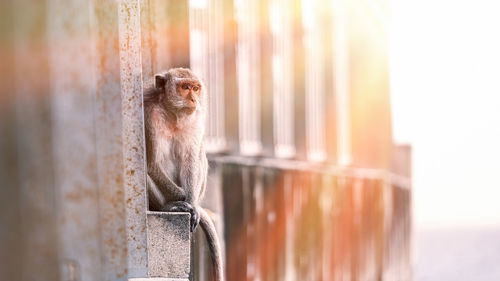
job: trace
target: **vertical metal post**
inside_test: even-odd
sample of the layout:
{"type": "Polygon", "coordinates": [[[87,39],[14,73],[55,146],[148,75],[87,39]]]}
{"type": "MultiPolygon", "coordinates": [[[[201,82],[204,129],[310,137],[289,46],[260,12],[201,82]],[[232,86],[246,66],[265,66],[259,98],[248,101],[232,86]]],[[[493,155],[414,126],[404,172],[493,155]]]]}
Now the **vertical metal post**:
{"type": "Polygon", "coordinates": [[[325,117],[324,102],[325,91],[324,86],[325,82],[324,71],[324,64],[322,43],[322,39],[321,16],[320,12],[322,8],[318,0],[302,0],[302,23],[304,30],[304,39],[306,63],[305,64],[305,72],[306,78],[305,82],[306,96],[306,112],[307,160],[315,162],[320,162],[326,160],[325,133],[325,117]]]}
{"type": "Polygon", "coordinates": [[[238,0],[234,2],[235,8],[235,15],[238,26],[237,61],[238,90],[239,98],[239,124],[240,154],[248,156],[258,155],[262,151],[261,134],[261,114],[260,110],[261,106],[260,91],[260,58],[258,5],[260,1],[252,1],[238,0]]]}
{"type": "MultiPolygon", "coordinates": [[[[141,31],[142,43],[146,42],[145,40],[149,38],[150,41],[148,46],[142,46],[144,55],[147,51],[148,56],[143,56],[142,64],[146,63],[150,65],[150,70],[153,73],[144,73],[145,78],[151,78],[153,74],[167,69],[172,64],[172,54],[169,46],[173,40],[168,32],[169,30],[169,21],[168,14],[169,2],[179,3],[175,1],[148,0],[147,6],[141,6],[142,14],[144,18],[140,20],[145,24],[149,19],[149,25],[144,25],[145,28],[141,31]]],[[[146,4],[146,0],[141,0],[141,5],[146,4]]]]}
{"type": "Polygon", "coordinates": [[[293,180],[293,175],[289,172],[284,175],[283,179],[284,191],[286,210],[286,223],[285,246],[285,267],[284,280],[289,281],[293,281],[297,279],[296,276],[297,276],[296,269],[294,263],[296,256],[294,247],[295,239],[295,222],[296,218],[294,213],[296,206],[294,201],[293,180]]]}
{"type": "MultiPolygon", "coordinates": [[[[15,69],[14,65],[15,59],[15,48],[13,35],[17,30],[14,18],[16,12],[15,8],[14,1],[3,1],[1,4],[0,15],[4,29],[14,31],[8,35],[4,33],[0,34],[0,39],[3,43],[3,62],[0,68],[0,73],[2,80],[0,87],[0,133],[0,179],[0,206],[2,206],[2,212],[0,212],[0,255],[0,280],[21,281],[21,276],[23,259],[22,258],[21,219],[20,193],[18,173],[18,166],[19,160],[17,159],[19,143],[16,133],[20,128],[16,128],[15,103],[15,69]]],[[[46,247],[50,247],[49,243],[45,243],[46,247]]],[[[40,279],[45,279],[43,274],[40,279]]],[[[15,1],[18,3],[23,1],[15,1]]]]}
{"type": "Polygon", "coordinates": [[[222,21],[223,19],[222,0],[189,0],[189,6],[190,28],[190,66],[193,71],[201,76],[206,84],[208,96],[208,105],[206,125],[205,140],[206,148],[207,152],[219,152],[225,148],[226,144],[225,138],[224,109],[224,65],[223,30],[222,21]]]}
{"type": "Polygon", "coordinates": [[[350,81],[349,72],[349,48],[347,30],[348,8],[346,0],[332,0],[332,6],[334,18],[333,23],[333,36],[335,44],[334,49],[334,55],[335,59],[334,64],[334,85],[336,97],[336,103],[338,139],[337,163],[341,166],[349,165],[352,161],[351,148],[350,101],[349,97],[350,89],[349,85],[350,81]]]}
{"type": "Polygon", "coordinates": [[[292,5],[292,1],[288,0],[273,0],[270,4],[270,25],[273,41],[272,71],[273,75],[273,117],[274,125],[273,129],[274,137],[274,153],[277,158],[289,158],[295,156],[294,131],[294,103],[293,80],[293,59],[292,52],[293,48],[291,34],[293,24],[290,6],[292,5]]]}
{"type": "Polygon", "coordinates": [[[322,280],[334,280],[334,269],[332,268],[334,259],[333,234],[333,228],[338,227],[334,222],[334,210],[336,202],[335,200],[338,195],[336,192],[334,177],[330,175],[323,175],[322,178],[320,202],[320,206],[322,214],[322,242],[323,246],[322,257],[322,273],[321,271],[322,280]]]}
{"type": "MultiPolygon", "coordinates": [[[[153,77],[153,64],[153,48],[157,45],[155,41],[155,35],[156,35],[154,31],[155,25],[153,12],[155,7],[152,2],[152,0],[140,0],[139,4],[141,12],[140,19],[141,17],[141,47],[142,53],[141,58],[143,75],[143,82],[146,82],[148,78],[153,77]]],[[[163,3],[166,1],[162,1],[163,3]]]]}

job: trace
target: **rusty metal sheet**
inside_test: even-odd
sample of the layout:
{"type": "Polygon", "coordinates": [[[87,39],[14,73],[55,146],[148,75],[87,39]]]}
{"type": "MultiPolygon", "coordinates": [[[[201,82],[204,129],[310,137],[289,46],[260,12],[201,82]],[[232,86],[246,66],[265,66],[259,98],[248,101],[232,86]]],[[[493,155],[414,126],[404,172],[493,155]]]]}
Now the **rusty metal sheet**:
{"type": "MultiPolygon", "coordinates": [[[[1,211],[11,219],[17,219],[13,228],[5,226],[8,236],[2,236],[2,244],[9,243],[4,249],[1,244],[3,255],[7,260],[0,269],[1,273],[13,274],[12,278],[8,277],[4,280],[38,280],[43,281],[58,280],[57,253],[55,219],[51,132],[50,99],[48,85],[48,48],[45,35],[47,18],[46,9],[47,1],[21,0],[12,2],[14,46],[13,54],[14,58],[10,61],[13,73],[13,90],[11,94],[15,104],[15,119],[2,119],[11,125],[13,136],[8,136],[5,141],[12,138],[11,147],[6,147],[12,157],[5,160],[5,174],[11,179],[10,186],[2,186],[0,189],[10,190],[2,200],[8,200],[8,204],[2,206],[7,207],[12,203],[19,212],[1,211]]],[[[9,68],[9,59],[2,63],[9,68]]],[[[2,110],[2,114],[8,113],[2,110]]]]}
{"type": "Polygon", "coordinates": [[[122,128],[120,73],[120,59],[118,49],[118,2],[113,0],[93,1],[92,14],[92,33],[94,42],[95,58],[95,118],[97,165],[99,196],[100,244],[101,268],[101,280],[127,280],[127,233],[125,222],[124,175],[123,171],[122,128]]]}
{"type": "Polygon", "coordinates": [[[79,0],[50,0],[48,4],[48,35],[50,47],[50,77],[52,108],[55,181],[60,263],[62,279],[89,281],[100,279],[98,200],[94,121],[93,84],[91,46],[90,39],[89,2],[79,0]]]}

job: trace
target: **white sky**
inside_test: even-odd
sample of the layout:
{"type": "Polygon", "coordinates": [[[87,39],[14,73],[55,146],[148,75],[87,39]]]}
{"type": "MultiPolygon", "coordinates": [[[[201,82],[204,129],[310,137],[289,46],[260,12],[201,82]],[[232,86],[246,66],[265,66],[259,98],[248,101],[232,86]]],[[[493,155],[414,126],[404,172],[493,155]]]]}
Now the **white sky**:
{"type": "Polygon", "coordinates": [[[391,53],[391,62],[393,125],[395,142],[413,144],[414,214],[417,228],[432,227],[500,225],[500,1],[468,0],[464,1],[430,0],[392,0],[391,53]]]}

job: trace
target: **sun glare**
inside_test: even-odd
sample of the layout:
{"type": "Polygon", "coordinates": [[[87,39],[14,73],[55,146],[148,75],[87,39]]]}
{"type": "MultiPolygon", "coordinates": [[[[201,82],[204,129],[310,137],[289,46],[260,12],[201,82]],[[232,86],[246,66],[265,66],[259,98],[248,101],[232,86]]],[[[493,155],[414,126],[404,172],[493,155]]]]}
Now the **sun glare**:
{"type": "Polygon", "coordinates": [[[445,226],[500,225],[500,206],[497,201],[500,196],[500,181],[497,176],[500,138],[500,83],[500,39],[498,35],[500,3],[493,1],[404,1],[392,1],[392,24],[390,30],[390,48],[393,125],[395,141],[413,144],[414,197],[416,226],[445,226]]]}

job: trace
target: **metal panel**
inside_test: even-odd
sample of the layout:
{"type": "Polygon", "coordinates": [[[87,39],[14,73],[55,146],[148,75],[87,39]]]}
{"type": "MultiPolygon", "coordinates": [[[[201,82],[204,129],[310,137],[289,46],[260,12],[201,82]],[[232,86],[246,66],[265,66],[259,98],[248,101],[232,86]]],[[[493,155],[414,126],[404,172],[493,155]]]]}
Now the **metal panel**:
{"type": "Polygon", "coordinates": [[[121,131],[122,133],[122,124],[120,82],[120,59],[117,51],[118,41],[118,3],[113,0],[93,1],[92,14],[92,30],[94,42],[95,61],[99,62],[94,65],[96,87],[95,92],[95,117],[97,168],[99,195],[100,245],[101,280],[127,280],[127,240],[125,224],[125,207],[123,183],[124,182],[121,131]]]}
{"type": "MultiPolygon", "coordinates": [[[[39,280],[44,281],[59,280],[57,261],[56,219],[52,154],[52,129],[51,124],[49,87],[47,32],[46,26],[47,20],[47,1],[22,0],[13,2],[13,43],[15,50],[13,51],[15,66],[13,65],[13,97],[15,118],[10,120],[16,142],[14,147],[8,148],[12,156],[17,157],[16,161],[9,162],[11,175],[14,185],[3,187],[15,191],[18,197],[16,209],[19,218],[17,232],[15,228],[6,230],[17,236],[17,244],[12,244],[1,251],[10,256],[8,265],[14,261],[20,263],[8,270],[17,269],[15,280],[39,280]],[[15,247],[14,251],[9,251],[9,247],[15,247]]],[[[4,200],[9,200],[12,204],[16,197],[5,197],[4,200]]],[[[8,61],[3,63],[9,65],[8,61]]]]}
{"type": "MultiPolygon", "coordinates": [[[[0,217],[0,264],[0,280],[6,280],[17,281],[21,280],[22,248],[20,246],[22,242],[21,235],[20,193],[18,173],[18,164],[17,153],[19,141],[16,135],[17,127],[16,129],[15,106],[15,77],[14,58],[15,50],[12,36],[6,34],[2,33],[0,37],[4,45],[1,56],[3,64],[0,67],[0,74],[2,78],[0,85],[0,180],[0,204],[1,208],[0,217]]],[[[11,35],[16,31],[16,26],[14,20],[14,1],[3,1],[0,5],[0,16],[3,20],[2,24],[5,30],[12,30],[11,35]]],[[[43,275],[41,279],[46,279],[43,275]]],[[[18,71],[19,74],[23,73],[18,71]]]]}
{"type": "Polygon", "coordinates": [[[100,279],[98,208],[98,199],[95,144],[93,90],[93,75],[90,34],[89,5],[87,1],[79,0],[64,1],[60,0],[50,0],[48,4],[48,21],[50,52],[50,64],[53,131],[54,169],[58,218],[58,226],[61,274],[61,279],[89,281],[100,279]]]}
{"type": "Polygon", "coordinates": [[[260,71],[259,22],[259,18],[258,13],[259,9],[259,1],[251,1],[239,0],[235,2],[235,15],[238,26],[237,62],[239,105],[239,125],[240,153],[244,155],[259,155],[262,149],[261,136],[261,114],[260,109],[261,105],[260,78],[260,71]]]}

